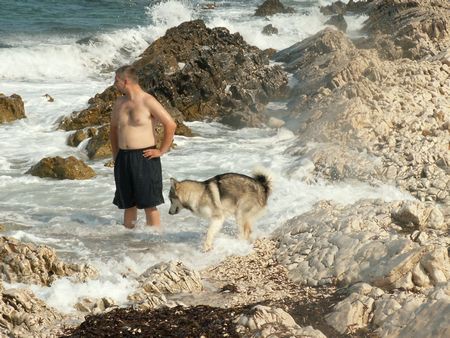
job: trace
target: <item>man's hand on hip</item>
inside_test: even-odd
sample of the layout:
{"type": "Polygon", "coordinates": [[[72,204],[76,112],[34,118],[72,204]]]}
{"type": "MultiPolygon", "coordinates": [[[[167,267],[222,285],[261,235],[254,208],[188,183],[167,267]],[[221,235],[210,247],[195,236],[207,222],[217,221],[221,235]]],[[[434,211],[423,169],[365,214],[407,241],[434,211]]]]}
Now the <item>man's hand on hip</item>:
{"type": "Polygon", "coordinates": [[[147,150],[143,150],[143,156],[147,158],[154,158],[161,157],[162,155],[161,151],[158,149],[145,149],[147,150]]]}

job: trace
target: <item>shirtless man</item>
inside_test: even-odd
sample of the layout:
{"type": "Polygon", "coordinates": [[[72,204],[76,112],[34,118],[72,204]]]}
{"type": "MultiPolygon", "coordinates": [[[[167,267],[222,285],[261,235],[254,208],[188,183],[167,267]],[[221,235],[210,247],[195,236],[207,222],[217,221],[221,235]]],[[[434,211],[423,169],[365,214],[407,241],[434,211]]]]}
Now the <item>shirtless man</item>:
{"type": "Polygon", "coordinates": [[[156,207],[164,202],[162,191],[162,178],[160,157],[169,150],[175,132],[176,124],[170,115],[156,99],[141,88],[138,82],[138,78],[135,68],[131,66],[122,66],[116,72],[114,85],[123,95],[116,100],[111,116],[110,133],[110,139],[114,162],[114,174],[116,186],[115,196],[113,202],[120,209],[124,209],[124,226],[128,228],[134,228],[137,217],[137,209],[145,209],[147,225],[160,227],[160,214],[156,207]],[[155,126],[159,122],[164,126],[164,137],[160,148],[156,149],[156,139],[155,126]]]}

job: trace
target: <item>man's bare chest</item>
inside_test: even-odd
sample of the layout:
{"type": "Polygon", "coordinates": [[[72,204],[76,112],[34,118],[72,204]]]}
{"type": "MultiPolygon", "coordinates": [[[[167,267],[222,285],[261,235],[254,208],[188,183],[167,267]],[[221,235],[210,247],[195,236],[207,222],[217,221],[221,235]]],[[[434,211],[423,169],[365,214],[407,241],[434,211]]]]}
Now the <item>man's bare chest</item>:
{"type": "Polygon", "coordinates": [[[145,106],[137,105],[126,105],[121,110],[119,116],[119,124],[123,126],[136,126],[147,125],[152,123],[152,118],[151,113],[145,106]]]}

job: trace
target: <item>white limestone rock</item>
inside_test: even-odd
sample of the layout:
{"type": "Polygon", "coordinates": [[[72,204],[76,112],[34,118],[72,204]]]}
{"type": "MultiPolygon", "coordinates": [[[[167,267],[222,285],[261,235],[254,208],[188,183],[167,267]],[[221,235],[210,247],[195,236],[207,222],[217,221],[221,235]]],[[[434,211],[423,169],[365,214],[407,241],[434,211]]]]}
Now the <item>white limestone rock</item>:
{"type": "Polygon", "coordinates": [[[48,286],[55,280],[61,277],[70,276],[80,281],[98,277],[98,273],[93,267],[88,264],[65,263],[58,258],[54,249],[43,245],[36,245],[29,243],[23,243],[13,238],[5,237],[0,237],[0,277],[7,282],[11,283],[15,282],[39,284],[48,286]]]}
{"type": "Polygon", "coordinates": [[[273,233],[273,238],[279,241],[279,247],[276,255],[279,262],[289,269],[289,277],[298,283],[312,286],[336,283],[346,286],[363,281],[387,290],[401,288],[408,290],[436,285],[450,280],[450,264],[447,249],[450,239],[439,231],[432,229],[426,229],[428,238],[422,244],[416,241],[403,231],[398,232],[396,221],[392,216],[395,210],[401,209],[404,202],[384,202],[377,200],[364,200],[349,206],[344,206],[328,202],[323,202],[316,205],[314,210],[291,219],[273,233]]]}
{"type": "Polygon", "coordinates": [[[293,318],[286,312],[279,308],[273,308],[261,305],[256,305],[250,314],[241,314],[236,320],[238,325],[237,329],[238,333],[245,333],[245,337],[269,337],[273,338],[278,337],[299,337],[322,338],[326,338],[326,336],[318,330],[314,329],[310,326],[303,328],[296,324],[293,318]]]}

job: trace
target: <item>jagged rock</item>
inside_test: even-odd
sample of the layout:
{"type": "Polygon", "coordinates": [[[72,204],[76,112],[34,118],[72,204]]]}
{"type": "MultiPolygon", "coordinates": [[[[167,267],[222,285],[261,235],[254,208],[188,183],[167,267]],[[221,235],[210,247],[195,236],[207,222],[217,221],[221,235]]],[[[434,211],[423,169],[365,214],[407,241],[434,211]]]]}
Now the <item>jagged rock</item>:
{"type": "Polygon", "coordinates": [[[49,285],[55,280],[61,277],[68,276],[72,276],[78,280],[83,281],[97,276],[96,270],[91,266],[87,264],[64,263],[58,259],[54,249],[47,246],[22,243],[14,239],[2,236],[0,239],[0,277],[8,283],[31,283],[45,285],[49,285]]]}
{"type": "MultiPolygon", "coordinates": [[[[365,51],[358,51],[350,40],[343,33],[331,28],[327,28],[313,36],[304,40],[276,53],[273,57],[274,61],[285,63],[285,70],[292,72],[299,82],[292,91],[291,95],[301,99],[302,95],[311,95],[317,93],[321,87],[332,90],[343,86],[351,81],[358,81],[369,67],[376,67],[377,59],[370,54],[372,53],[365,51]]],[[[296,106],[292,103],[289,103],[291,107],[296,106]]]]}
{"type": "Polygon", "coordinates": [[[40,337],[48,337],[52,336],[48,330],[49,327],[62,320],[63,316],[35,296],[31,291],[23,289],[12,289],[2,290],[0,283],[0,336],[5,337],[17,338],[40,337]]]}
{"type": "MultiPolygon", "coordinates": [[[[201,20],[184,23],[167,31],[165,35],[152,43],[134,64],[138,71],[142,88],[156,97],[165,107],[177,122],[176,134],[191,136],[193,132],[181,122],[197,120],[216,120],[228,123],[235,127],[252,126],[261,126],[267,118],[261,111],[270,99],[284,97],[287,91],[287,76],[279,66],[270,67],[267,53],[247,44],[239,34],[230,34],[226,28],[208,29],[201,20]]],[[[111,87],[90,100],[90,107],[60,121],[60,128],[67,130],[74,130],[96,125],[108,124],[112,104],[118,93],[111,87]]]]}
{"type": "Polygon", "coordinates": [[[393,293],[386,293],[380,289],[364,283],[353,285],[349,290],[350,295],[334,307],[331,313],[327,315],[327,322],[341,333],[351,333],[356,329],[371,326],[377,328],[374,333],[380,337],[447,337],[450,332],[450,328],[446,319],[450,313],[450,282],[433,289],[426,294],[395,290],[393,293]]]}
{"type": "MultiPolygon", "coordinates": [[[[384,296],[393,301],[400,300],[400,308],[396,312],[394,308],[388,312],[394,312],[383,321],[378,320],[380,328],[376,330],[376,334],[378,334],[382,337],[410,337],[414,338],[429,337],[443,338],[449,336],[450,332],[450,327],[448,324],[448,317],[450,314],[450,283],[444,285],[436,288],[429,293],[425,299],[418,295],[410,294],[405,297],[398,297],[390,295],[384,296]]],[[[376,307],[381,308],[380,304],[376,303],[376,307]]],[[[384,302],[383,298],[376,302],[384,302]]],[[[374,320],[378,319],[375,315],[374,320]]]]}
{"type": "Polygon", "coordinates": [[[116,304],[113,299],[107,298],[95,299],[88,297],[84,297],[78,301],[74,306],[74,308],[78,310],[78,311],[95,314],[101,313],[111,309],[112,308],[116,306],[116,304]]]}
{"type": "Polygon", "coordinates": [[[346,6],[347,6],[344,2],[340,1],[336,1],[329,5],[320,7],[320,12],[325,15],[344,15],[346,12],[346,6]]]}
{"type": "Polygon", "coordinates": [[[110,134],[110,127],[108,124],[97,129],[95,133],[92,136],[88,143],[86,148],[89,159],[99,159],[111,156],[112,152],[109,136],[110,134]]]}
{"type": "Polygon", "coordinates": [[[34,176],[43,177],[53,178],[58,179],[73,179],[71,180],[90,179],[96,175],[94,170],[87,165],[81,160],[78,159],[73,156],[70,156],[66,158],[62,158],[58,156],[54,157],[48,157],[43,159],[35,165],[29,169],[26,173],[34,176]]]}
{"type": "Polygon", "coordinates": [[[414,59],[422,59],[436,54],[448,47],[450,40],[450,3],[446,0],[426,0],[422,1],[412,0],[377,0],[374,4],[369,12],[369,17],[365,28],[371,35],[370,39],[376,40],[376,35],[381,34],[386,38],[394,42],[395,45],[401,48],[403,57],[414,59]]]}
{"type": "Polygon", "coordinates": [[[162,306],[169,306],[170,308],[171,303],[167,299],[164,294],[150,294],[146,292],[142,289],[141,289],[128,296],[128,300],[133,303],[133,309],[145,310],[158,308],[162,306]]]}
{"type": "Polygon", "coordinates": [[[333,16],[328,20],[324,23],[327,25],[332,25],[338,28],[340,31],[345,32],[346,32],[347,28],[347,23],[343,15],[342,14],[338,14],[333,16]]]}
{"type": "Polygon", "coordinates": [[[181,114],[186,121],[218,119],[220,122],[230,114],[243,114],[244,118],[234,120],[230,118],[230,123],[240,123],[236,127],[260,125],[265,119],[261,113],[262,107],[272,98],[285,96],[287,88],[287,76],[278,66],[270,67],[266,53],[247,44],[239,34],[230,34],[226,28],[207,28],[201,20],[184,23],[167,31],[165,36],[157,40],[142,54],[142,58],[134,64],[140,70],[142,86],[181,114]]]}
{"type": "Polygon", "coordinates": [[[269,16],[280,13],[294,13],[295,11],[294,9],[290,7],[286,7],[278,0],[266,0],[259,6],[255,12],[255,16],[269,16]]]}
{"type": "Polygon", "coordinates": [[[92,137],[97,132],[97,128],[88,128],[86,129],[81,129],[76,131],[69,136],[67,140],[67,144],[70,146],[76,147],[83,141],[88,138],[92,137]]]}
{"type": "Polygon", "coordinates": [[[200,275],[194,270],[189,269],[180,262],[171,261],[166,263],[160,263],[146,270],[138,279],[142,287],[147,293],[164,294],[173,294],[183,292],[196,292],[201,291],[203,287],[200,275]]]}
{"type": "Polygon", "coordinates": [[[320,7],[320,12],[326,15],[344,15],[348,12],[355,14],[359,14],[366,13],[371,7],[375,1],[371,0],[363,1],[365,0],[356,0],[358,1],[349,0],[347,4],[341,1],[337,1],[329,5],[320,7]]]}
{"type": "Polygon", "coordinates": [[[399,210],[394,211],[392,215],[393,219],[403,226],[411,226],[420,230],[422,230],[428,227],[432,229],[448,231],[448,223],[447,225],[441,211],[436,206],[430,205],[427,206],[420,203],[404,202],[401,206],[399,210]]]}
{"type": "Polygon", "coordinates": [[[304,328],[300,327],[288,313],[279,308],[273,308],[261,305],[257,305],[251,309],[251,312],[247,314],[241,314],[236,320],[238,325],[237,330],[241,335],[245,332],[244,336],[253,337],[300,337],[323,338],[327,338],[324,334],[318,330],[313,329],[311,326],[304,328]]]}
{"type": "Polygon", "coordinates": [[[448,66],[450,66],[450,47],[449,47],[432,58],[432,60],[436,60],[439,61],[448,66]]]}
{"type": "Polygon", "coordinates": [[[317,205],[314,210],[292,219],[273,233],[274,238],[280,241],[277,257],[279,262],[289,268],[289,276],[298,283],[308,285],[339,284],[344,286],[363,281],[388,290],[399,288],[410,290],[419,287],[429,287],[448,281],[450,277],[450,263],[446,247],[450,239],[441,238],[440,232],[433,230],[427,230],[430,238],[424,243],[415,242],[405,234],[401,234],[391,231],[398,228],[391,216],[393,212],[401,207],[402,202],[385,203],[380,201],[366,200],[347,207],[323,202],[317,205]]]}
{"type": "Polygon", "coordinates": [[[374,307],[374,299],[366,296],[353,293],[343,301],[339,303],[334,307],[333,312],[326,316],[326,321],[340,333],[345,333],[351,330],[363,328],[367,326],[369,321],[369,317],[374,307]]]}
{"type": "Polygon", "coordinates": [[[349,12],[355,14],[366,14],[374,4],[377,1],[373,0],[359,0],[353,1],[355,0],[349,0],[345,8],[346,12],[349,12]]]}
{"type": "Polygon", "coordinates": [[[174,306],[178,303],[168,302],[164,295],[167,294],[175,294],[185,292],[190,292],[192,293],[199,292],[204,288],[199,273],[186,267],[180,262],[171,261],[157,264],[147,270],[137,278],[140,285],[136,291],[128,296],[128,299],[134,303],[137,308],[142,309],[155,308],[162,305],[169,306],[174,306]]]}
{"type": "Polygon", "coordinates": [[[54,102],[54,98],[48,94],[44,94],[43,97],[45,97],[47,100],[47,102],[54,102]]]}
{"type": "Polygon", "coordinates": [[[269,25],[264,26],[262,32],[263,34],[267,35],[271,35],[278,34],[278,29],[271,24],[267,24],[269,25]]]}
{"type": "Polygon", "coordinates": [[[112,86],[107,88],[104,92],[97,94],[87,102],[91,105],[82,111],[77,112],[73,112],[70,116],[64,117],[59,121],[59,128],[67,131],[72,130],[77,130],[89,127],[103,125],[110,122],[110,116],[114,102],[121,94],[112,86]]]}
{"type": "Polygon", "coordinates": [[[15,120],[24,118],[26,117],[25,113],[24,104],[21,97],[19,95],[13,94],[9,97],[4,95],[0,93],[0,123],[10,122],[15,120]]]}
{"type": "Polygon", "coordinates": [[[450,106],[450,98],[444,94],[450,90],[450,68],[441,62],[415,61],[404,59],[400,62],[381,60],[374,50],[359,50],[341,33],[330,29],[320,32],[314,36],[275,54],[274,60],[284,62],[286,70],[293,72],[299,83],[292,91],[292,98],[288,105],[290,112],[286,118],[288,127],[298,128],[298,143],[288,151],[299,156],[298,161],[313,160],[315,176],[334,180],[349,177],[372,181],[383,180],[397,184],[422,201],[437,201],[441,204],[444,218],[450,216],[450,188],[448,140],[449,112],[444,107],[450,106]],[[359,165],[350,159],[356,154],[360,159],[369,159],[373,162],[364,170],[366,160],[359,165]],[[332,151],[322,151],[331,144],[344,155],[339,160],[332,151]],[[352,166],[351,170],[342,170],[347,166],[352,166]]]}

